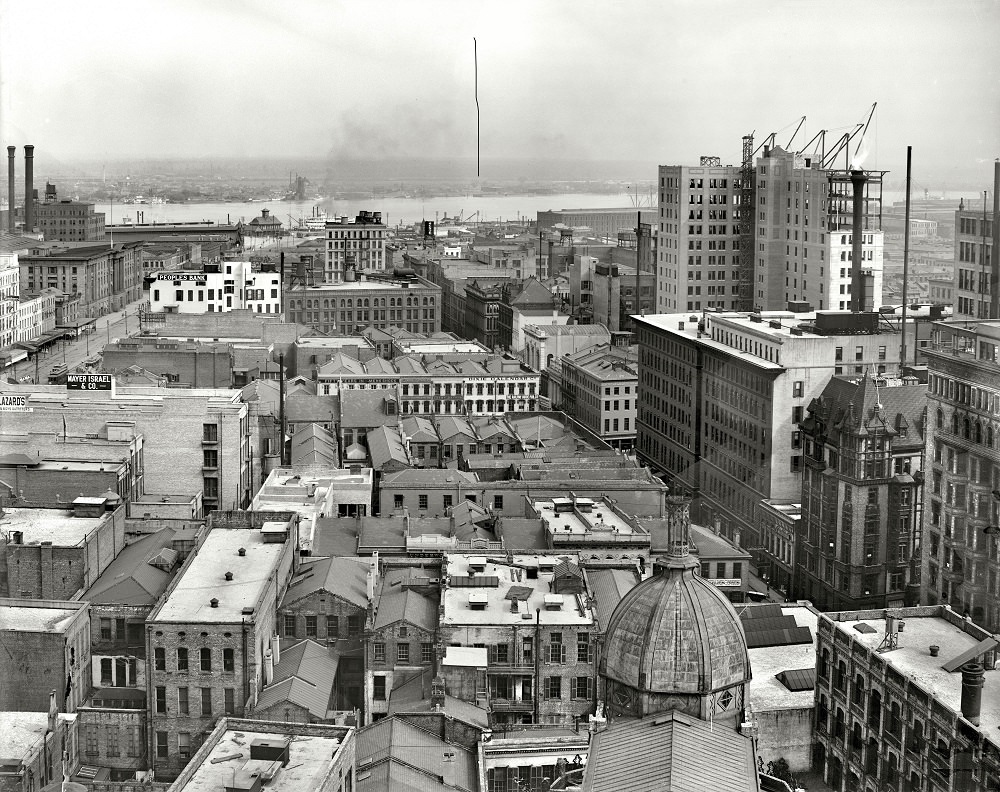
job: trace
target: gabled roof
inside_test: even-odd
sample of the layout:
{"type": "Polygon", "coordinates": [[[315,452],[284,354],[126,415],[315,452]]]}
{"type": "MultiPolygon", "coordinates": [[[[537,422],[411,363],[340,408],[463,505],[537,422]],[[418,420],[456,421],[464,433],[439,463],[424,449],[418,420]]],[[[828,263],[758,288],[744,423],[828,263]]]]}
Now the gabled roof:
{"type": "Polygon", "coordinates": [[[293,467],[301,465],[323,465],[333,467],[338,467],[337,452],[337,442],[333,434],[316,423],[310,423],[301,427],[293,434],[291,439],[290,460],[293,467]]]}
{"type": "Polygon", "coordinates": [[[292,423],[311,422],[332,422],[336,409],[336,397],[328,395],[314,395],[302,392],[286,394],[285,410],[287,421],[292,423]]]}
{"type": "Polygon", "coordinates": [[[446,415],[437,417],[435,421],[439,436],[443,442],[447,442],[456,436],[461,435],[471,439],[476,440],[477,436],[474,428],[468,419],[458,416],[450,416],[446,415]]]}
{"type": "Polygon", "coordinates": [[[507,424],[503,418],[490,416],[477,416],[471,420],[476,432],[481,440],[485,441],[497,436],[514,439],[514,435],[513,431],[507,424]]]}
{"type": "Polygon", "coordinates": [[[85,593],[84,599],[96,604],[135,605],[153,605],[164,592],[174,574],[151,564],[164,550],[170,549],[176,530],[167,527],[124,547],[119,554],[85,593]]]}
{"type": "Polygon", "coordinates": [[[365,369],[366,373],[373,375],[385,374],[386,375],[393,375],[397,374],[397,370],[392,362],[380,357],[375,357],[363,364],[365,369]]]}
{"type": "Polygon", "coordinates": [[[387,717],[359,730],[356,737],[357,787],[362,792],[391,790],[395,792],[437,792],[445,790],[463,790],[467,792],[479,792],[477,761],[475,753],[462,747],[445,741],[397,717],[387,717]],[[453,777],[454,783],[446,785],[442,780],[446,773],[453,777]],[[450,771],[443,766],[446,758],[452,763],[450,771]]]}
{"type": "Polygon", "coordinates": [[[704,792],[707,779],[711,779],[710,788],[715,792],[758,792],[759,787],[753,742],[732,729],[713,727],[710,723],[673,711],[636,720],[620,720],[595,735],[591,745],[582,787],[583,792],[616,792],[627,789],[631,792],[704,792]]]}
{"type": "Polygon", "coordinates": [[[339,663],[337,658],[326,647],[307,639],[281,651],[279,663],[275,665],[272,683],[265,688],[258,697],[255,709],[259,711],[287,702],[297,705],[307,710],[316,719],[325,719],[339,663]]]}
{"type": "Polygon", "coordinates": [[[335,376],[339,373],[350,374],[365,374],[363,363],[341,351],[337,351],[328,361],[319,368],[319,375],[323,377],[328,377],[335,376]]]}
{"type": "Polygon", "coordinates": [[[438,442],[439,438],[436,430],[432,421],[425,417],[421,416],[408,415],[402,419],[402,428],[407,437],[413,442],[423,443],[426,442],[438,442]]]}
{"type": "Polygon", "coordinates": [[[302,564],[297,575],[293,578],[282,599],[282,608],[316,592],[324,591],[350,604],[363,608],[367,608],[367,576],[369,565],[363,559],[344,557],[333,557],[302,564]]]}
{"type": "Polygon", "coordinates": [[[391,463],[409,466],[411,462],[398,430],[396,426],[380,426],[368,431],[367,436],[368,449],[372,462],[372,466],[375,470],[379,470],[391,463]]]}
{"type": "Polygon", "coordinates": [[[551,308],[553,300],[552,292],[541,282],[532,276],[525,281],[519,293],[510,300],[510,305],[517,308],[523,308],[538,305],[543,305],[551,308]]]}
{"type": "MultiPolygon", "coordinates": [[[[436,711],[431,703],[431,685],[433,678],[433,669],[425,669],[414,674],[394,687],[389,696],[388,711],[391,716],[400,713],[419,713],[436,711]]],[[[445,715],[483,729],[489,728],[488,714],[486,710],[473,704],[445,694],[444,708],[440,710],[445,715]]],[[[397,671],[396,678],[400,676],[397,671]]]]}
{"type": "Polygon", "coordinates": [[[395,359],[394,363],[399,373],[404,374],[425,374],[426,370],[422,362],[417,357],[410,355],[404,355],[395,359]]]}
{"type": "Polygon", "coordinates": [[[388,583],[384,580],[378,598],[374,628],[377,630],[399,622],[403,622],[430,631],[436,630],[438,623],[438,606],[435,600],[412,589],[388,583]]]}

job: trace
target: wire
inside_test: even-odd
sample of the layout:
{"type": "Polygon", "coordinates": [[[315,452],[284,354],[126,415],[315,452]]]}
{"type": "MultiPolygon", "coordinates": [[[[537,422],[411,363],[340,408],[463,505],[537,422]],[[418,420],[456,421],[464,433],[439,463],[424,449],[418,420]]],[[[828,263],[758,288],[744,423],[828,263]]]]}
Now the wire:
{"type": "Polygon", "coordinates": [[[477,178],[480,178],[480,109],[478,97],[478,68],[477,41],[475,37],[473,38],[474,46],[474,90],[476,107],[477,121],[477,178]]]}

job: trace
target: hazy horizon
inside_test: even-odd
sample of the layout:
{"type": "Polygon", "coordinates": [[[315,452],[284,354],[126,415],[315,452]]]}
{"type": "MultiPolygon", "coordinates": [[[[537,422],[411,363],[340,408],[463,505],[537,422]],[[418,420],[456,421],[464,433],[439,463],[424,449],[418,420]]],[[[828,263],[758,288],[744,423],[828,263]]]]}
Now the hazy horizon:
{"type": "Polygon", "coordinates": [[[833,7],[818,0],[636,1],[616,6],[594,0],[466,4],[455,0],[267,3],[257,0],[211,5],[192,0],[93,0],[88,4],[51,0],[43,9],[28,0],[0,0],[0,135],[5,145],[35,144],[35,178],[93,164],[212,161],[319,170],[375,179],[423,178],[476,179],[477,121],[473,37],[477,38],[480,179],[653,180],[659,164],[696,164],[702,154],[738,163],[742,135],[755,130],[758,144],[774,131],[784,147],[803,115],[807,116],[792,148],[800,148],[825,127],[828,148],[879,104],[864,141],[865,167],[889,171],[902,182],[907,144],[913,146],[914,185],[931,189],[989,186],[1000,143],[1000,50],[993,45],[1000,22],[1000,1],[978,0],[952,4],[928,0],[846,0],[833,7]]]}

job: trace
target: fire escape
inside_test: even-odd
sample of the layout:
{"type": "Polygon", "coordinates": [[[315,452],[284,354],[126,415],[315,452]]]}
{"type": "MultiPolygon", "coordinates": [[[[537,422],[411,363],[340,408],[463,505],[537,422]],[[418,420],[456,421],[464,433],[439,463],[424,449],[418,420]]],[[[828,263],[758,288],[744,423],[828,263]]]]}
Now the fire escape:
{"type": "Polygon", "coordinates": [[[740,244],[738,294],[739,298],[737,309],[741,311],[753,310],[754,250],[753,222],[754,212],[755,175],[753,161],[753,132],[743,137],[743,155],[740,176],[740,194],[738,227],[740,244]]]}

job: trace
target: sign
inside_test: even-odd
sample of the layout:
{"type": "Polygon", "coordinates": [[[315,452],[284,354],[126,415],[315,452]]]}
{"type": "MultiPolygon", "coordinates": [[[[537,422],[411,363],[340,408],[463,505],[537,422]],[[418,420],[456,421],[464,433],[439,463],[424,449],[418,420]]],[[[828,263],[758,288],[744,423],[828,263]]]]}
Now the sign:
{"type": "Polygon", "coordinates": [[[709,583],[718,587],[738,587],[742,585],[742,579],[716,578],[703,578],[709,583]]]}
{"type": "Polygon", "coordinates": [[[193,273],[167,272],[167,273],[157,273],[157,280],[162,281],[192,281],[199,282],[203,284],[207,281],[206,277],[204,273],[193,273]]]}
{"type": "Polygon", "coordinates": [[[29,395],[0,395],[0,412],[33,412],[33,408],[28,406],[29,395]]]}
{"type": "Polygon", "coordinates": [[[67,374],[67,390],[111,391],[113,379],[112,375],[108,374],[67,374]]]}

